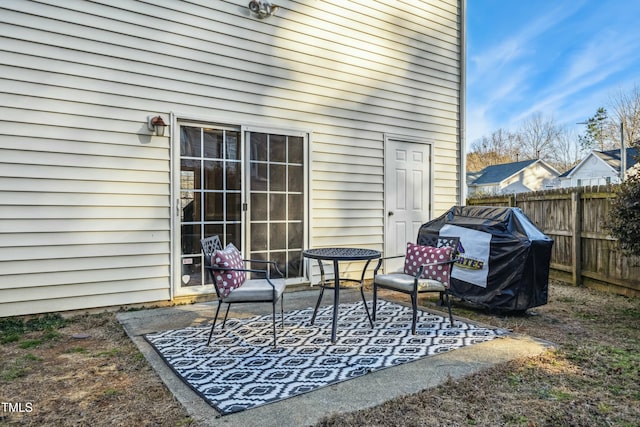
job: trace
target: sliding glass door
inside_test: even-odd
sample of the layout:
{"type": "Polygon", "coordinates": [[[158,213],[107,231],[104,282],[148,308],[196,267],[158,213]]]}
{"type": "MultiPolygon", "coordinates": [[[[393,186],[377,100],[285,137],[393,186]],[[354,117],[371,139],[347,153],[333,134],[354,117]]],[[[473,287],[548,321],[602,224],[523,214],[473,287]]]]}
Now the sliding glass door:
{"type": "Polygon", "coordinates": [[[241,250],[246,258],[277,261],[280,270],[289,278],[301,277],[300,263],[305,237],[306,200],[305,159],[307,139],[305,135],[295,134],[243,131],[239,128],[218,126],[210,127],[182,124],[180,128],[179,190],[177,238],[180,242],[180,273],[178,294],[201,293],[204,287],[210,288],[211,282],[204,268],[199,239],[217,234],[224,245],[232,243],[241,250]]]}
{"type": "Polygon", "coordinates": [[[298,277],[300,273],[301,252],[303,248],[305,223],[304,208],[304,138],[299,136],[290,136],[279,134],[257,133],[249,133],[249,169],[250,173],[249,198],[250,216],[249,239],[250,255],[252,259],[268,259],[277,261],[280,269],[288,277],[298,277]]]}

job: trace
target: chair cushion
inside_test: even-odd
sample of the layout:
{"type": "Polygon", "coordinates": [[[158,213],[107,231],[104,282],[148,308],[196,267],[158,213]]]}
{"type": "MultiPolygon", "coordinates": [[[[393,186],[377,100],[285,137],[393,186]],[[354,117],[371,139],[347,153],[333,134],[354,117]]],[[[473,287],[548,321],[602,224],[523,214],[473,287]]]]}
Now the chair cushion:
{"type": "Polygon", "coordinates": [[[285,289],[285,279],[270,279],[273,286],[265,279],[252,279],[246,281],[242,286],[232,290],[224,300],[224,302],[230,303],[235,302],[259,302],[276,301],[280,299],[285,289]],[[275,289],[275,300],[274,297],[274,287],[275,289]]]}
{"type": "MultiPolygon", "coordinates": [[[[241,286],[246,280],[246,271],[220,270],[214,270],[214,275],[218,289],[223,298],[229,295],[231,291],[241,286]]],[[[244,265],[241,254],[233,244],[229,243],[225,249],[215,251],[212,262],[214,266],[221,267],[244,269],[244,265]]]]}
{"type": "MultiPolygon", "coordinates": [[[[402,292],[409,293],[413,291],[415,276],[402,273],[392,273],[388,274],[375,275],[375,283],[379,286],[389,289],[396,290],[402,292]]],[[[418,281],[418,292],[445,292],[446,288],[444,284],[436,280],[420,278],[418,281]]]]}
{"type": "MultiPolygon", "coordinates": [[[[421,265],[440,262],[451,261],[454,248],[448,247],[437,248],[430,246],[426,246],[418,245],[408,242],[404,268],[404,273],[415,277],[421,265]]],[[[436,280],[448,288],[450,279],[451,264],[440,264],[436,265],[427,265],[424,269],[420,278],[436,280]]]]}

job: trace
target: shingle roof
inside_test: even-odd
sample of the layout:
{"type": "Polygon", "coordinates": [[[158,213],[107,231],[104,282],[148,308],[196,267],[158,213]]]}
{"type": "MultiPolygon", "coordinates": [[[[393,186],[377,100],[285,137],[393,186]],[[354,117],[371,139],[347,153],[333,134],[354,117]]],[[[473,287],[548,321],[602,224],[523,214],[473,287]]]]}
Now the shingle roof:
{"type": "MultiPolygon", "coordinates": [[[[620,171],[621,163],[620,149],[613,150],[609,150],[600,152],[594,150],[594,154],[598,156],[616,171],[620,171]]],[[[635,158],[638,156],[638,148],[626,148],[626,165],[627,169],[633,166],[636,162],[635,158]]]]}
{"type": "Polygon", "coordinates": [[[570,168],[570,169],[560,175],[559,174],[559,178],[563,178],[568,176],[571,172],[573,172],[577,165],[570,168]]]}
{"type": "Polygon", "coordinates": [[[532,159],[530,160],[494,165],[484,168],[481,175],[470,184],[474,185],[479,185],[502,182],[502,181],[538,161],[538,159],[532,159]]]}
{"type": "MultiPolygon", "coordinates": [[[[618,172],[620,171],[621,164],[620,157],[620,149],[614,149],[616,150],[598,151],[594,150],[587,155],[579,164],[571,168],[559,176],[559,178],[566,178],[591,155],[597,156],[606,163],[614,170],[618,172]]],[[[626,152],[626,165],[627,169],[636,164],[636,159],[639,153],[637,148],[626,147],[626,152]]]]}

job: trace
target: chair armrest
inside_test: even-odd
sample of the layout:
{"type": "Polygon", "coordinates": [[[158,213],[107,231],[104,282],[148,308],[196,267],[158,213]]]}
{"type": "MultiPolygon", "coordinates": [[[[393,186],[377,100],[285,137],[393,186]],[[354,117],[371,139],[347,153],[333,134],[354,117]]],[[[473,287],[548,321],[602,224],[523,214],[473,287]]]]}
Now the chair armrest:
{"type": "Polygon", "coordinates": [[[378,274],[377,273],[380,268],[381,267],[384,260],[399,258],[403,258],[406,256],[404,255],[397,255],[395,256],[383,257],[378,259],[378,262],[374,270],[374,276],[378,274]]]}
{"type": "Polygon", "coordinates": [[[241,268],[237,268],[223,267],[217,266],[213,265],[215,266],[205,266],[205,268],[210,269],[214,271],[241,271],[253,273],[260,273],[267,274],[268,270],[251,269],[241,268]]]}
{"type": "Polygon", "coordinates": [[[405,256],[403,253],[402,255],[398,255],[394,256],[385,257],[378,259],[381,261],[390,259],[399,258],[404,258],[405,256]]]}
{"type": "Polygon", "coordinates": [[[275,270],[280,276],[283,279],[284,275],[280,270],[278,266],[276,261],[270,260],[261,260],[249,259],[245,259],[244,262],[251,263],[256,263],[269,264],[273,265],[273,266],[275,270]]]}
{"type": "MultiPolygon", "coordinates": [[[[253,273],[258,273],[263,274],[266,276],[260,280],[265,280],[272,289],[274,293],[275,298],[276,287],[271,281],[268,270],[246,269],[222,267],[217,266],[213,266],[205,266],[205,268],[211,271],[241,271],[253,273]]],[[[220,295],[218,292],[218,286],[214,277],[212,277],[216,291],[220,295]]],[[[271,263],[269,260],[267,263],[271,263]]]]}
{"type": "MultiPolygon", "coordinates": [[[[253,273],[260,273],[265,275],[265,278],[270,278],[270,270],[266,269],[238,268],[221,267],[216,265],[206,266],[204,267],[211,269],[214,271],[241,271],[253,273]]],[[[275,270],[282,279],[285,275],[280,271],[278,267],[277,262],[273,261],[265,260],[255,260],[247,259],[242,262],[249,263],[253,263],[272,264],[275,270]]]]}

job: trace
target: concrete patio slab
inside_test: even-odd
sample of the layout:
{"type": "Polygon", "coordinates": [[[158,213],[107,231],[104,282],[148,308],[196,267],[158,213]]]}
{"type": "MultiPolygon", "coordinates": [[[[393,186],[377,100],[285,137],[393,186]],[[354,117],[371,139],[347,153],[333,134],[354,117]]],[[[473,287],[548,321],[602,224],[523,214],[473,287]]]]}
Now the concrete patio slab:
{"type": "MultiPolygon", "coordinates": [[[[445,383],[448,378],[457,379],[494,365],[518,358],[540,354],[550,347],[551,343],[525,336],[512,334],[502,338],[425,358],[409,363],[375,372],[298,396],[223,417],[179,379],[144,339],[143,334],[190,326],[209,325],[215,312],[217,301],[187,305],[118,313],[117,317],[128,334],[170,390],[185,407],[198,426],[213,426],[244,427],[253,425],[286,427],[313,425],[325,416],[334,413],[344,413],[375,406],[396,397],[413,393],[445,383]]],[[[285,295],[285,311],[314,307],[319,290],[312,289],[289,292],[285,295]]],[[[248,304],[233,306],[229,317],[246,317],[271,313],[270,304],[248,304]]],[[[341,290],[340,302],[352,302],[361,300],[359,292],[354,289],[341,290]]],[[[331,303],[332,293],[326,291],[323,305],[331,303]]],[[[436,312],[431,307],[427,311],[436,312]]]]}

